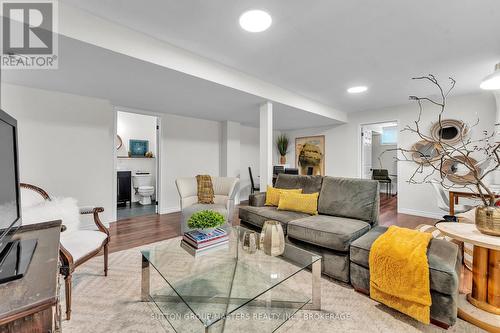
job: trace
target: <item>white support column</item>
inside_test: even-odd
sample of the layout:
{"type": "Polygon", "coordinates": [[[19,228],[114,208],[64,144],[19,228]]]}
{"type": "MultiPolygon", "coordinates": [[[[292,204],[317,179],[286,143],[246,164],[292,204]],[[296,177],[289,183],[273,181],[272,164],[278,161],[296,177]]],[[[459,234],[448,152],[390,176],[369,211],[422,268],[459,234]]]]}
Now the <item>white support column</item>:
{"type": "Polygon", "coordinates": [[[270,101],[263,103],[260,107],[260,191],[266,191],[267,185],[272,185],[272,168],[273,134],[273,105],[270,101]]]}
{"type": "Polygon", "coordinates": [[[229,121],[223,121],[222,124],[222,131],[221,168],[220,172],[221,176],[234,177],[240,176],[240,123],[229,121]]]}

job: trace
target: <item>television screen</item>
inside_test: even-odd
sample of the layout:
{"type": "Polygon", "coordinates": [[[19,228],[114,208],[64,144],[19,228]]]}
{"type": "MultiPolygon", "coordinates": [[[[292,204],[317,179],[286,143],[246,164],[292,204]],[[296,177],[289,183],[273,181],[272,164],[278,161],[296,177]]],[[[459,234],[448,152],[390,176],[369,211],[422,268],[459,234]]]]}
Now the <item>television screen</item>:
{"type": "Polygon", "coordinates": [[[11,229],[20,223],[20,211],[18,199],[17,155],[16,146],[16,133],[15,120],[8,116],[4,112],[0,111],[0,251],[2,248],[3,239],[11,229]]]}

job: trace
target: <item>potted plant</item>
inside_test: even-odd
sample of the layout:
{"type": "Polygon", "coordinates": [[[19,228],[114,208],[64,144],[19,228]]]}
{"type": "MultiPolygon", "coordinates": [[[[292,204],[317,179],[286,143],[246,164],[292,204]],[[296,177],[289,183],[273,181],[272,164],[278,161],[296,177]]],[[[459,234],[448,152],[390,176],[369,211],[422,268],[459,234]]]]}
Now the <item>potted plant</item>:
{"type": "Polygon", "coordinates": [[[286,164],[286,155],[288,152],[289,139],[288,138],[285,134],[280,134],[277,138],[276,143],[278,151],[280,154],[280,164],[286,164]]]}
{"type": "Polygon", "coordinates": [[[413,78],[417,80],[428,81],[437,88],[438,94],[436,98],[426,97],[410,96],[410,100],[416,101],[419,107],[418,117],[413,125],[408,125],[401,131],[415,134],[421,142],[425,142],[431,144],[439,155],[433,156],[414,147],[408,149],[398,148],[386,150],[395,150],[399,152],[398,160],[409,161],[416,163],[415,169],[412,173],[407,183],[414,184],[431,182],[433,177],[437,177],[444,189],[467,188],[474,192],[483,203],[476,208],[475,222],[479,231],[486,234],[500,236],[500,207],[496,206],[496,195],[486,182],[487,177],[500,167],[500,144],[495,136],[495,131],[482,131],[482,137],[473,139],[468,136],[471,129],[480,123],[478,118],[470,127],[463,123],[453,132],[458,137],[452,141],[444,135],[449,128],[450,120],[443,119],[443,114],[446,109],[447,97],[455,86],[455,80],[450,77],[450,85],[446,90],[432,74],[426,76],[413,78]],[[421,118],[423,108],[426,103],[438,108],[437,119],[433,126],[436,130],[437,135],[432,133],[425,133],[421,118]]]}
{"type": "Polygon", "coordinates": [[[197,229],[203,233],[208,234],[214,231],[218,227],[222,226],[225,222],[224,216],[220,213],[215,211],[209,210],[205,210],[194,213],[189,219],[188,222],[188,227],[192,229],[197,229]]]}

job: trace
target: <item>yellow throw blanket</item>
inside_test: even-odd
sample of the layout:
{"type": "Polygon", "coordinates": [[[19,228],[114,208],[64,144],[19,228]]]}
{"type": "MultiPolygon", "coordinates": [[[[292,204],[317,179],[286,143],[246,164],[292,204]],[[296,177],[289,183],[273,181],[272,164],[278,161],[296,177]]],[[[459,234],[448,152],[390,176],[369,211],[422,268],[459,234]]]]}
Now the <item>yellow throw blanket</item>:
{"type": "Polygon", "coordinates": [[[392,226],[373,243],[370,253],[369,261],[370,277],[370,297],[375,300],[412,317],[417,320],[426,324],[430,324],[430,308],[431,302],[429,269],[427,255],[427,248],[432,236],[431,234],[394,226],[392,226]]]}

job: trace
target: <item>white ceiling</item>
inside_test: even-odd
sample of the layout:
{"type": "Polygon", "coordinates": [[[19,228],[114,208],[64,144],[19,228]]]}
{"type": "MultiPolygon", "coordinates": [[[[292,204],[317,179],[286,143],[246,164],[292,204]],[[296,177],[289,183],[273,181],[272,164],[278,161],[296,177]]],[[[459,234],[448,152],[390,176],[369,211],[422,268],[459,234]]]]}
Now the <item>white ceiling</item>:
{"type": "Polygon", "coordinates": [[[414,76],[433,73],[444,79],[452,75],[457,81],[455,94],[470,93],[478,90],[479,81],[492,71],[495,63],[500,61],[500,9],[499,0],[421,0],[417,1],[387,0],[290,0],[282,1],[260,0],[152,0],[148,1],[126,0],[63,0],[111,21],[124,25],[305,96],[345,111],[359,111],[406,103],[409,94],[424,94],[432,92],[409,80],[414,76]],[[268,31],[253,35],[238,28],[238,17],[243,11],[253,8],[266,9],[273,17],[273,24],[268,31]],[[347,95],[346,88],[354,85],[367,85],[370,92],[358,95],[347,95]]]}
{"type": "MultiPolygon", "coordinates": [[[[113,105],[153,112],[174,114],[218,121],[230,120],[254,127],[259,127],[259,105],[264,102],[262,98],[175,71],[69,38],[60,36],[59,41],[59,70],[2,70],[2,82],[4,82],[100,98],[109,100],[113,105]]],[[[274,128],[278,130],[286,130],[337,124],[334,120],[280,104],[274,103],[274,128]]]]}

